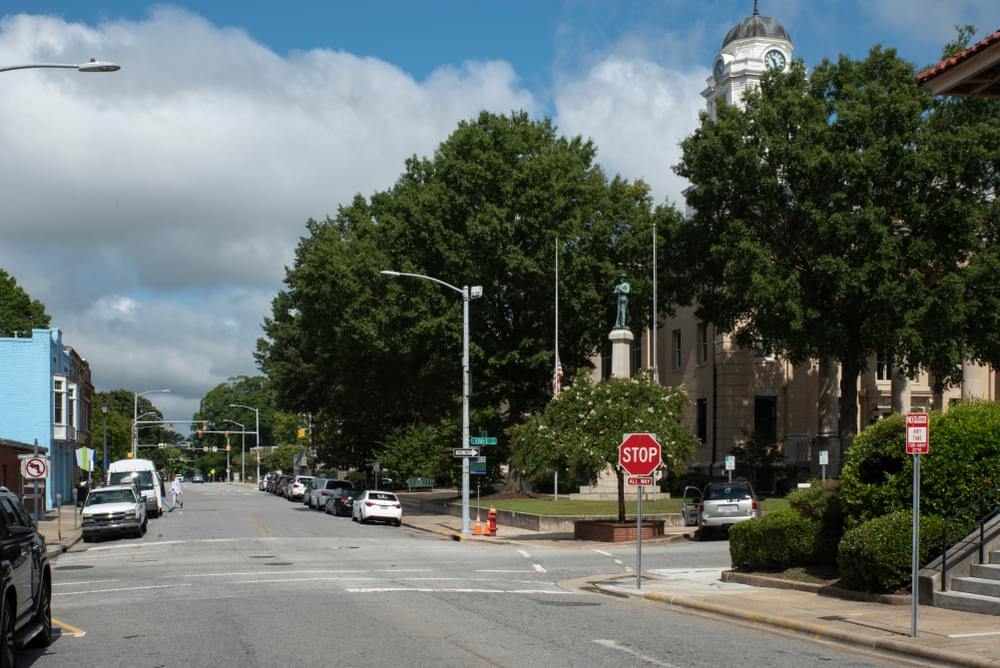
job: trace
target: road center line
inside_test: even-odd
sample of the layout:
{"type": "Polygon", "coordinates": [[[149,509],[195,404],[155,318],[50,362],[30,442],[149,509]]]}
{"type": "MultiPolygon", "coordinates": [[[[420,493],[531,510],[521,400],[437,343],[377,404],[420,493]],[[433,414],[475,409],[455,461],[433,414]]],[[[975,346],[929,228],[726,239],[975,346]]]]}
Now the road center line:
{"type": "Polygon", "coordinates": [[[613,558],[614,556],[613,554],[606,551],[594,548],[592,548],[592,552],[593,551],[604,556],[610,557],[613,558]]]}
{"type": "Polygon", "coordinates": [[[598,639],[594,639],[592,642],[604,647],[628,654],[646,663],[664,668],[678,668],[672,664],[660,660],[651,656],[643,654],[626,646],[620,644],[614,640],[598,639]]]}
{"type": "Polygon", "coordinates": [[[120,581],[117,577],[116,579],[105,579],[97,580],[79,581],[61,582],[57,582],[52,584],[53,588],[55,587],[68,586],[75,586],[87,584],[107,583],[120,581]]]}
{"type": "Polygon", "coordinates": [[[247,515],[250,522],[257,530],[263,537],[270,537],[273,535],[271,533],[261,522],[251,515],[247,515]]]}
{"type": "Polygon", "coordinates": [[[544,573],[548,572],[546,570],[541,564],[537,563],[533,563],[534,570],[540,573],[544,573]]]}

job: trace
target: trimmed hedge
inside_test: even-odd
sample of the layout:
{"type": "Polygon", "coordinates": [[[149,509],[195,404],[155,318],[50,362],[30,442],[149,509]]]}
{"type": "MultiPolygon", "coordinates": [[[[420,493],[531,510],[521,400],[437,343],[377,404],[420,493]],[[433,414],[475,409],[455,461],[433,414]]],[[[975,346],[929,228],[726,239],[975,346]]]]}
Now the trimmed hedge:
{"type": "MultiPolygon", "coordinates": [[[[946,413],[932,413],[930,417],[930,453],[921,457],[921,505],[927,513],[950,518],[956,525],[969,524],[978,514],[979,497],[988,489],[990,482],[1000,480],[1000,402],[972,401],[955,405],[946,413]]],[[[842,473],[840,498],[847,528],[855,527],[870,519],[911,508],[913,457],[905,454],[905,421],[902,415],[893,415],[870,426],[853,440],[842,473]]]]}
{"type": "MultiPolygon", "coordinates": [[[[911,577],[912,515],[909,511],[898,511],[863,523],[845,533],[839,545],[837,562],[842,583],[850,588],[875,593],[891,593],[897,591],[909,582],[911,577]]],[[[944,521],[941,517],[921,514],[919,562],[924,564],[941,552],[944,530],[944,521]]]]}
{"type": "Polygon", "coordinates": [[[819,483],[814,481],[812,487],[797,490],[788,496],[790,506],[804,516],[817,521],[821,525],[817,535],[812,557],[813,563],[835,564],[838,546],[843,534],[844,520],[838,490],[839,484],[835,482],[819,483]]]}
{"type": "Polygon", "coordinates": [[[817,540],[822,528],[819,521],[805,516],[791,508],[784,508],[748,521],[733,525],[729,530],[730,552],[733,567],[755,570],[776,570],[794,566],[814,563],[817,540]]]}

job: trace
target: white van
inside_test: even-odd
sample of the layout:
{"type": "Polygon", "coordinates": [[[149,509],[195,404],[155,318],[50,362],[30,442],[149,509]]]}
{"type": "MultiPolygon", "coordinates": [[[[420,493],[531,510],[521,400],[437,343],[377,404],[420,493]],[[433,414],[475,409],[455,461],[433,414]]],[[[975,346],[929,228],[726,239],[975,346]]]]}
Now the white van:
{"type": "Polygon", "coordinates": [[[145,459],[126,459],[113,462],[109,465],[107,483],[111,485],[120,484],[129,484],[134,481],[138,483],[139,488],[146,505],[147,515],[151,517],[157,517],[161,515],[164,509],[163,497],[164,491],[162,482],[152,461],[145,459]]]}

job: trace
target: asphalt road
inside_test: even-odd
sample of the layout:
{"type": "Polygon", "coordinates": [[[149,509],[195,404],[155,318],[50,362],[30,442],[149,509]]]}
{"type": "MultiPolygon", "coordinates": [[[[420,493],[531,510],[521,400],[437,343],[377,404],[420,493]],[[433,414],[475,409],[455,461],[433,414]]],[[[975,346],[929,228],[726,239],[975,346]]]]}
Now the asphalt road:
{"type": "MultiPolygon", "coordinates": [[[[146,537],[80,544],[54,562],[53,612],[62,633],[48,650],[19,652],[23,665],[48,666],[296,666],[641,666],[854,666],[893,665],[882,659],[633,599],[621,599],[587,588],[581,577],[627,572],[634,564],[634,547],[550,548],[456,542],[412,529],[351,523],[251,489],[221,484],[186,485],[184,508],[152,521],[146,537]]],[[[644,546],[643,568],[684,570],[728,566],[728,547],[722,542],[644,546]]]]}

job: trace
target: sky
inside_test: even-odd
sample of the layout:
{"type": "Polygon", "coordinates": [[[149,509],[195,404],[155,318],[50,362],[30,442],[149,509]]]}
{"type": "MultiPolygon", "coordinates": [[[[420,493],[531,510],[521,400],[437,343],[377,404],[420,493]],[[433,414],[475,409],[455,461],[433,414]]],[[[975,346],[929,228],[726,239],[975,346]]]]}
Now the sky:
{"type": "MultiPolygon", "coordinates": [[[[187,419],[208,391],[233,376],[258,374],[252,352],[307,221],[332,216],[358,192],[366,196],[392,187],[409,156],[430,156],[460,123],[485,109],[499,114],[523,109],[536,118],[551,117],[563,135],[593,138],[605,172],[650,183],[656,201],[683,204],[684,182],[672,173],[681,140],[695,129],[709,68],[727,30],[752,12],[753,0],[473,0],[249,3],[215,2],[146,3],[139,0],[50,1],[2,0],[0,4],[0,66],[83,62],[92,57],[121,64],[116,73],[84,74],[73,70],[35,69],[0,73],[0,266],[45,307],[65,341],[89,361],[97,390],[170,388],[171,393],[148,396],[170,418],[187,419]]],[[[936,62],[957,25],[973,24],[977,40],[1000,27],[1000,4],[995,0],[760,0],[760,13],[779,20],[793,39],[794,55],[810,66],[842,54],[861,59],[874,44],[883,44],[921,68],[936,62]]]]}

